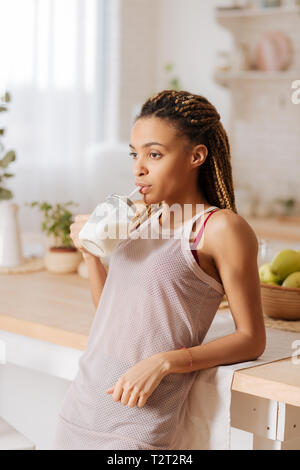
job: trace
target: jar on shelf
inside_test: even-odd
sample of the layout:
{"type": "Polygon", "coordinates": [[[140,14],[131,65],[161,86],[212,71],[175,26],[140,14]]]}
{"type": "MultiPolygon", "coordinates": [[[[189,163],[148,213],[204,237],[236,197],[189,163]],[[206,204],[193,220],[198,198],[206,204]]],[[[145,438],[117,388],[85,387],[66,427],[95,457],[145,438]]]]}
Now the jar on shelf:
{"type": "Polygon", "coordinates": [[[253,1],[251,0],[233,0],[232,5],[233,8],[249,8],[253,7],[253,1]]]}
{"type": "Polygon", "coordinates": [[[231,69],[234,71],[242,71],[249,70],[250,68],[250,54],[248,45],[244,43],[238,43],[235,47],[231,53],[231,69]]]}
{"type": "Polygon", "coordinates": [[[263,8],[274,7],[278,7],[282,6],[282,0],[261,0],[261,5],[263,8]]]}
{"type": "Polygon", "coordinates": [[[231,57],[231,52],[227,51],[223,50],[225,51],[219,50],[221,51],[217,51],[216,64],[216,71],[219,72],[225,72],[230,70],[231,66],[230,55],[231,57]]]}

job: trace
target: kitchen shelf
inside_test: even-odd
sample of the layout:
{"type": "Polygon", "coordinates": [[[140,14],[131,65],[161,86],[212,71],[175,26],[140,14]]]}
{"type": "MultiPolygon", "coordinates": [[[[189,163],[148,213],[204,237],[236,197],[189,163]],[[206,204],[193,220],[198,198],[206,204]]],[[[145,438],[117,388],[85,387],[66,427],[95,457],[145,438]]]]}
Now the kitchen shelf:
{"type": "Polygon", "coordinates": [[[227,11],[217,10],[216,14],[216,18],[219,20],[234,19],[253,18],[269,16],[273,16],[285,14],[293,14],[291,15],[300,14],[300,7],[279,7],[257,8],[250,8],[238,9],[234,10],[234,9],[227,11]]]}
{"type": "Polygon", "coordinates": [[[278,72],[267,72],[252,70],[247,71],[240,71],[232,72],[234,71],[222,72],[218,72],[218,71],[214,73],[214,79],[221,85],[226,87],[229,86],[230,82],[238,80],[286,80],[291,81],[296,80],[300,80],[300,71],[295,70],[291,70],[278,72]]]}

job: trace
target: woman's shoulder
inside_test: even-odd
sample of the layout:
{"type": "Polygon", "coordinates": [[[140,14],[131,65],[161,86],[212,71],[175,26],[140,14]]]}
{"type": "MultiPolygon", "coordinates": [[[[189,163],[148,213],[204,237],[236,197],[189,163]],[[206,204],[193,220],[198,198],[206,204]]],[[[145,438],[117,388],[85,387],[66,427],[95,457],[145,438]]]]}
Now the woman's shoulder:
{"type": "Polygon", "coordinates": [[[229,249],[234,247],[237,242],[249,246],[256,246],[258,243],[257,237],[253,229],[243,216],[229,209],[218,209],[210,219],[205,229],[208,241],[211,247],[216,247],[225,246],[229,249]]]}
{"type": "Polygon", "coordinates": [[[224,228],[234,226],[238,227],[247,226],[251,229],[251,227],[244,217],[230,209],[220,209],[220,208],[214,213],[214,217],[212,217],[212,219],[216,225],[224,226],[224,228]]]}

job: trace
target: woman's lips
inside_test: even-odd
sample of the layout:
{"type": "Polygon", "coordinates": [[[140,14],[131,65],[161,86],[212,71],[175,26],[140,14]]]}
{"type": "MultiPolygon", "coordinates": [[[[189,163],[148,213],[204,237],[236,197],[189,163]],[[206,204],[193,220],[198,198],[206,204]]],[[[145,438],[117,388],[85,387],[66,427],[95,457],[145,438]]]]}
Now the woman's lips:
{"type": "Polygon", "coordinates": [[[150,185],[146,186],[142,186],[140,190],[138,191],[142,194],[148,193],[151,189],[152,186],[150,185]]]}

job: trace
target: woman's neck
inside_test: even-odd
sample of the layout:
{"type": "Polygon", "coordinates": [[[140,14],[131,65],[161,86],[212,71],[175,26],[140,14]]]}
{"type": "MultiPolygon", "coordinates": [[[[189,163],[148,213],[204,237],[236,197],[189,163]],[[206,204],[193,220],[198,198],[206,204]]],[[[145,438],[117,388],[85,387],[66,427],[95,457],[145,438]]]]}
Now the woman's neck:
{"type": "Polygon", "coordinates": [[[159,222],[162,227],[168,226],[172,229],[177,227],[192,219],[195,215],[211,207],[207,200],[198,193],[198,198],[196,199],[185,197],[180,201],[162,201],[162,212],[159,218],[159,222]]]}

